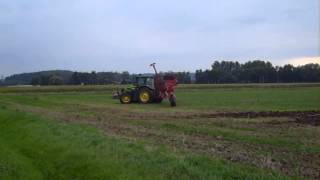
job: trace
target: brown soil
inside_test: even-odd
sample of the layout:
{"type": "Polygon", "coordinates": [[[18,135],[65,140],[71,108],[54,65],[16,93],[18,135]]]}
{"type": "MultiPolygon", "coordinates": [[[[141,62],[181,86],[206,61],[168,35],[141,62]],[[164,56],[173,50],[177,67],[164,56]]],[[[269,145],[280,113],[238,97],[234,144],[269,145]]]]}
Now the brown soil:
{"type": "Polygon", "coordinates": [[[165,119],[184,119],[207,118],[216,118],[220,117],[231,118],[247,118],[251,119],[255,118],[259,118],[264,117],[262,118],[279,117],[286,117],[292,119],[294,119],[296,123],[313,125],[314,126],[320,126],[320,111],[265,111],[259,112],[250,111],[246,112],[227,112],[205,113],[178,113],[180,112],[166,114],[153,112],[155,113],[133,113],[128,117],[135,119],[150,119],[155,118],[160,119],[158,118],[165,119]]]}
{"type": "Polygon", "coordinates": [[[308,124],[316,126],[320,126],[320,111],[268,111],[256,112],[251,111],[247,112],[225,112],[221,113],[205,114],[199,114],[198,117],[205,118],[229,117],[236,118],[250,118],[269,117],[287,117],[295,119],[297,123],[308,124]]]}

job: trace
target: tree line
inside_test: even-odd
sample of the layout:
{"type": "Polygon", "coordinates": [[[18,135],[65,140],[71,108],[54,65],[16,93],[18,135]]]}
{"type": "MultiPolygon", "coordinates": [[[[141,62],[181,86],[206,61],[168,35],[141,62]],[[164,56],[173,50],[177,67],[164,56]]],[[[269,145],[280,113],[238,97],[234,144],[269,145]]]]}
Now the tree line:
{"type": "MultiPolygon", "coordinates": [[[[76,72],[61,70],[54,70],[52,71],[42,71],[38,72],[17,74],[7,77],[2,80],[0,78],[0,86],[3,85],[83,85],[92,85],[115,84],[127,84],[131,83],[135,81],[135,77],[141,74],[131,74],[127,71],[121,72],[94,72],[96,71],[88,72],[76,72]]],[[[187,84],[192,82],[192,78],[190,78],[194,76],[194,73],[186,72],[178,72],[174,73],[180,83],[185,83],[187,84]]],[[[161,74],[165,74],[163,71],[161,74]]]]}
{"type": "MultiPolygon", "coordinates": [[[[183,84],[198,83],[268,83],[288,83],[311,82],[320,82],[320,68],[319,64],[308,64],[301,66],[294,66],[289,64],[282,66],[274,66],[269,62],[256,60],[254,61],[249,61],[242,64],[236,61],[215,61],[209,69],[201,70],[203,69],[198,70],[194,73],[188,72],[168,72],[175,74],[179,83],[183,84]]],[[[91,85],[114,84],[125,84],[132,83],[139,74],[131,74],[128,72],[94,72],[96,71],[88,72],[77,72],[58,70],[46,71],[31,73],[26,73],[9,76],[0,82],[0,85],[82,85],[91,85]]],[[[165,74],[165,72],[161,72],[161,74],[165,74]]]]}
{"type": "Polygon", "coordinates": [[[63,77],[56,74],[42,75],[33,77],[30,83],[32,85],[95,85],[110,84],[114,84],[125,83],[129,82],[130,76],[131,75],[127,72],[121,72],[123,73],[115,72],[97,72],[94,71],[90,72],[74,72],[70,75],[66,77],[63,77]]]}
{"type": "MultiPolygon", "coordinates": [[[[97,72],[94,71],[90,72],[73,72],[71,76],[66,78],[64,78],[56,74],[44,75],[33,77],[30,83],[32,85],[94,85],[115,84],[129,84],[134,82],[136,77],[140,75],[141,74],[131,74],[127,71],[119,73],[120,72],[97,72]]],[[[177,78],[180,83],[189,84],[191,83],[191,73],[187,72],[176,72],[178,73],[169,72],[175,74],[177,78]]],[[[161,74],[165,74],[167,73],[161,72],[161,74]]]]}
{"type": "Polygon", "coordinates": [[[215,61],[212,65],[210,69],[204,70],[196,70],[196,83],[260,83],[288,83],[311,82],[320,82],[320,68],[319,64],[308,64],[301,66],[296,67],[290,64],[282,66],[273,66],[272,63],[258,60],[253,61],[249,61],[242,64],[236,61],[215,61]]]}
{"type": "MultiPolygon", "coordinates": [[[[126,71],[121,73],[115,72],[103,72],[95,73],[94,71],[90,73],[84,73],[74,72],[70,79],[69,83],[68,84],[76,85],[83,84],[88,84],[92,85],[97,84],[103,85],[101,84],[129,84],[134,82],[136,77],[142,74],[130,74],[130,73],[126,71]]],[[[181,72],[173,73],[175,72],[171,72],[169,73],[175,74],[179,82],[182,83],[186,84],[191,83],[191,76],[189,72],[181,72]]],[[[165,74],[167,73],[161,72],[161,74],[165,74]]]]}

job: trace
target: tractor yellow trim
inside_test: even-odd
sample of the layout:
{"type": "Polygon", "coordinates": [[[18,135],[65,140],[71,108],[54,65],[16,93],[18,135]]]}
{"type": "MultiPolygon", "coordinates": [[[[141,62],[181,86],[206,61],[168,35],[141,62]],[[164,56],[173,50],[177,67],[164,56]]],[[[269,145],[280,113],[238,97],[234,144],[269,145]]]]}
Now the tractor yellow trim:
{"type": "Polygon", "coordinates": [[[142,91],[141,93],[140,91],[139,97],[141,102],[144,103],[148,103],[150,100],[150,95],[148,91],[142,91]]]}
{"type": "Polygon", "coordinates": [[[121,99],[123,103],[130,103],[131,101],[131,96],[129,95],[124,95],[120,97],[122,98],[121,99]]]}

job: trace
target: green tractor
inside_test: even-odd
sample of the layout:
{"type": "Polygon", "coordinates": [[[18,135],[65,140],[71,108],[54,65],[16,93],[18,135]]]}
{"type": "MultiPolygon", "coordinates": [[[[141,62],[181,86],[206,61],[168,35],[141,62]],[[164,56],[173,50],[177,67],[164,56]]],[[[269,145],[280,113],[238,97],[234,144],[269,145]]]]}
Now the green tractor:
{"type": "Polygon", "coordinates": [[[143,104],[152,103],[161,103],[163,99],[169,99],[171,106],[176,106],[176,97],[174,93],[174,89],[177,84],[177,78],[173,75],[166,75],[162,76],[158,74],[155,67],[155,63],[151,64],[155,71],[155,75],[145,75],[137,76],[133,85],[135,85],[130,88],[122,89],[118,94],[119,99],[122,104],[128,104],[136,102],[143,104]]]}

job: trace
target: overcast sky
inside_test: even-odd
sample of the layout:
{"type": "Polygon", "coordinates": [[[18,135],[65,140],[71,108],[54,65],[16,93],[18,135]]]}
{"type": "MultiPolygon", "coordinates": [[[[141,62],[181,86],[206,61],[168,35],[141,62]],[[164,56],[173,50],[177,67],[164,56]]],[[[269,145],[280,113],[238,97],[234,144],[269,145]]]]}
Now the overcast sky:
{"type": "Polygon", "coordinates": [[[193,71],[200,68],[208,68],[214,60],[236,60],[243,62],[256,59],[267,60],[277,65],[281,65],[289,62],[319,61],[319,0],[175,0],[67,0],[0,0],[0,74],[7,75],[16,73],[55,69],[63,69],[83,71],[111,71],[152,72],[148,65],[153,62],[157,63],[159,69],[164,71],[171,70],[175,71],[186,70],[193,71]]]}

